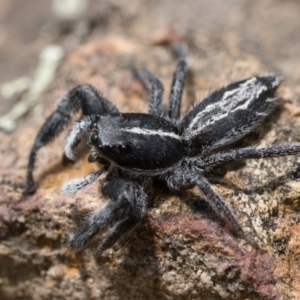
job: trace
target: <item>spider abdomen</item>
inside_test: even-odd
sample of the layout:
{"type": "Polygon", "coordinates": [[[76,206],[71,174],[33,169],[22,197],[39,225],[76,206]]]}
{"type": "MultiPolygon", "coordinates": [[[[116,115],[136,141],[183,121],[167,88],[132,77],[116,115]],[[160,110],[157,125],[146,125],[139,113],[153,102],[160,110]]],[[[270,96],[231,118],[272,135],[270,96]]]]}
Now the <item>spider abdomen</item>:
{"type": "Polygon", "coordinates": [[[263,121],[266,116],[275,108],[275,93],[282,80],[281,76],[271,75],[254,77],[233,83],[214,92],[194,107],[182,120],[180,125],[183,133],[182,138],[184,143],[188,145],[189,149],[189,156],[193,156],[202,153],[209,152],[236,141],[240,139],[255,128],[259,124],[263,121]]]}
{"type": "MultiPolygon", "coordinates": [[[[184,149],[181,141],[181,137],[176,127],[165,119],[156,116],[145,114],[114,114],[101,116],[97,124],[97,141],[91,142],[96,146],[103,157],[113,162],[121,167],[131,169],[143,171],[158,171],[168,168],[181,159],[184,155],[184,149]]],[[[95,132],[90,139],[95,140],[95,132]]]]}

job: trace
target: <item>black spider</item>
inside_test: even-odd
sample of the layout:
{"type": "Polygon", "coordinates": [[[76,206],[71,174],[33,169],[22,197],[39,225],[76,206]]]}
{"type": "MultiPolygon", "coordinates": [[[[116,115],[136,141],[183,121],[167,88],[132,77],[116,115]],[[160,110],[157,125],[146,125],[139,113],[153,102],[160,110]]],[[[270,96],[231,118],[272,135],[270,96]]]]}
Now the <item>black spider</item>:
{"type": "Polygon", "coordinates": [[[163,91],[163,87],[160,81],[146,69],[137,70],[137,74],[150,91],[150,103],[149,114],[135,113],[120,113],[115,106],[101,95],[91,85],[79,85],[67,93],[39,131],[29,157],[26,194],[33,193],[36,189],[33,174],[37,151],[60,134],[74,113],[81,109],[83,117],[74,124],[65,141],[64,153],[68,159],[76,161],[75,149],[79,144],[83,134],[88,132],[89,162],[103,163],[102,169],[83,178],[72,180],[64,184],[62,188],[65,194],[72,195],[85,186],[97,180],[102,173],[109,172],[102,185],[102,194],[110,200],[105,207],[98,210],[88,219],[80,229],[70,236],[69,241],[72,248],[77,252],[82,251],[89,240],[97,234],[110,230],[100,244],[97,251],[103,251],[112,246],[141,220],[147,209],[147,196],[144,189],[150,185],[155,177],[165,180],[170,190],[181,190],[196,186],[202,191],[206,200],[221,219],[226,222],[238,237],[245,237],[242,230],[233,213],[221,196],[214,191],[203,175],[214,167],[240,160],[300,154],[300,144],[273,145],[262,148],[249,147],[216,153],[219,148],[237,141],[256,127],[275,107],[275,92],[281,81],[281,77],[273,75],[254,77],[231,84],[213,93],[192,108],[184,117],[180,119],[180,105],[187,65],[184,45],[180,44],[176,46],[179,59],[172,83],[168,115],[165,116],[161,106],[163,91]]]}

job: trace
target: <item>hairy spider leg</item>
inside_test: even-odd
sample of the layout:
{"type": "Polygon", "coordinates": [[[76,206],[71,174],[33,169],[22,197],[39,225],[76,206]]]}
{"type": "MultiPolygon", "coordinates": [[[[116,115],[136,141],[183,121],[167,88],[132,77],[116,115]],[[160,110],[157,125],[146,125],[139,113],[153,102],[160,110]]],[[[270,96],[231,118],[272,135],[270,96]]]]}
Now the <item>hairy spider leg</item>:
{"type": "Polygon", "coordinates": [[[185,82],[185,78],[187,71],[187,67],[186,56],[187,48],[184,43],[179,43],[172,46],[175,54],[178,58],[178,62],[174,73],[172,82],[170,95],[169,100],[169,109],[168,114],[169,118],[173,121],[177,121],[179,119],[180,115],[181,100],[185,82]]]}
{"type": "Polygon", "coordinates": [[[213,190],[208,182],[200,175],[198,170],[190,163],[190,159],[188,159],[183,163],[179,164],[176,168],[168,173],[165,178],[170,189],[173,190],[180,190],[194,187],[198,187],[202,192],[204,196],[206,201],[214,211],[221,219],[225,221],[234,234],[238,237],[245,237],[242,229],[232,211],[221,196],[213,190]]]}
{"type": "Polygon", "coordinates": [[[204,158],[191,158],[190,161],[198,168],[203,169],[208,171],[211,168],[223,165],[242,160],[251,159],[255,159],[276,157],[283,156],[296,155],[300,153],[300,143],[294,143],[290,144],[278,145],[273,145],[266,147],[261,148],[251,147],[247,147],[235,150],[232,150],[214,154],[204,158]]]}
{"type": "Polygon", "coordinates": [[[91,129],[94,123],[96,122],[99,115],[95,116],[96,115],[93,115],[89,116],[82,116],[82,118],[81,119],[74,123],[67,136],[65,140],[64,147],[64,161],[71,161],[73,162],[77,160],[77,157],[75,149],[81,141],[82,133],[85,132],[89,132],[91,129]]]}
{"type": "Polygon", "coordinates": [[[117,108],[109,101],[102,96],[90,85],[79,85],[67,93],[62,99],[58,105],[57,109],[50,115],[39,131],[30,152],[27,170],[26,187],[23,195],[33,194],[37,188],[37,185],[32,177],[38,150],[50,142],[61,133],[70,120],[72,115],[81,109],[82,109],[82,114],[87,116],[90,115],[106,113],[114,113],[118,112],[117,108]]]}
{"type": "Polygon", "coordinates": [[[138,78],[142,83],[146,89],[150,91],[149,96],[149,109],[148,113],[154,115],[158,116],[162,116],[162,109],[161,105],[163,96],[163,90],[164,92],[163,86],[159,79],[155,76],[150,71],[145,68],[140,68],[142,69],[134,69],[134,72],[138,78]]]}
{"type": "Polygon", "coordinates": [[[90,174],[84,177],[70,180],[70,181],[64,183],[62,187],[62,190],[65,195],[74,195],[88,185],[96,181],[103,173],[109,169],[110,166],[111,165],[107,164],[98,171],[90,174]]]}
{"type": "Polygon", "coordinates": [[[229,206],[228,206],[223,198],[211,188],[210,184],[202,177],[198,176],[195,177],[197,178],[194,182],[195,186],[197,186],[203,193],[205,197],[205,199],[209,204],[217,215],[223,220],[225,220],[225,221],[235,235],[239,237],[244,237],[244,234],[242,229],[234,215],[234,214],[229,206]]]}
{"type": "Polygon", "coordinates": [[[90,240],[97,234],[102,233],[109,227],[113,227],[111,231],[106,236],[102,241],[97,249],[97,252],[102,251],[113,246],[113,244],[119,240],[119,238],[132,229],[141,219],[145,212],[147,204],[147,196],[144,192],[142,187],[138,183],[134,182],[126,181],[122,179],[116,179],[105,182],[102,187],[102,194],[112,201],[107,206],[96,211],[85,223],[80,229],[70,236],[69,243],[75,252],[81,252],[89,240],[90,240]]]}
{"type": "Polygon", "coordinates": [[[96,252],[102,252],[107,249],[113,246],[123,235],[127,233],[136,226],[144,215],[146,211],[148,199],[147,195],[144,191],[141,185],[136,182],[126,182],[122,180],[113,180],[104,185],[102,189],[103,194],[111,199],[119,197],[118,193],[126,195],[127,199],[131,204],[131,210],[129,211],[128,218],[121,220],[117,223],[115,225],[109,233],[103,240],[97,248],[96,252]],[[118,188],[114,187],[118,185],[118,188]]]}

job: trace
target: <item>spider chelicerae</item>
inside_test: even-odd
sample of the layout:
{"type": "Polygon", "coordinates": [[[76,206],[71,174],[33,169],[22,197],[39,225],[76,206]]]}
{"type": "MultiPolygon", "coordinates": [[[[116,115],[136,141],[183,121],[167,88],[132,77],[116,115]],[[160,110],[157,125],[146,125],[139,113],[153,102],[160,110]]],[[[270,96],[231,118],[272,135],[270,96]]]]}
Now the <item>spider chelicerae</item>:
{"type": "Polygon", "coordinates": [[[215,192],[204,176],[213,168],[241,160],[300,154],[300,143],[273,145],[264,148],[248,147],[226,151],[217,152],[222,146],[230,144],[242,138],[264,120],[273,110],[276,105],[275,92],[281,82],[281,77],[276,75],[258,76],[230,84],[214,92],[190,109],[184,116],[180,117],[181,100],[185,76],[187,71],[186,48],[182,42],[173,46],[178,56],[178,63],[174,73],[169,102],[168,112],[162,109],[163,85],[148,69],[137,69],[136,73],[141,81],[149,90],[149,114],[137,113],[122,113],[108,100],[100,94],[90,85],[79,85],[68,92],[62,99],[57,108],[48,118],[38,133],[30,153],[27,174],[27,187],[24,194],[33,194],[38,187],[33,178],[33,174],[37,151],[58,136],[69,122],[73,114],[81,109],[83,114],[79,121],[75,122],[66,139],[64,149],[64,157],[73,161],[77,160],[76,149],[85,134],[88,134],[87,146],[89,150],[88,161],[100,163],[103,168],[96,172],[79,179],[72,180],[64,184],[62,188],[65,194],[72,195],[87,185],[96,181],[104,172],[108,173],[102,184],[102,194],[110,200],[107,205],[94,212],[76,232],[69,237],[69,244],[76,252],[80,252],[95,235],[106,233],[97,249],[97,253],[110,248],[125,234],[137,225],[147,210],[147,196],[146,191],[156,177],[165,181],[170,190],[176,191],[197,187],[202,191],[206,201],[237,237],[246,238],[241,227],[230,208],[219,194],[215,192]]]}

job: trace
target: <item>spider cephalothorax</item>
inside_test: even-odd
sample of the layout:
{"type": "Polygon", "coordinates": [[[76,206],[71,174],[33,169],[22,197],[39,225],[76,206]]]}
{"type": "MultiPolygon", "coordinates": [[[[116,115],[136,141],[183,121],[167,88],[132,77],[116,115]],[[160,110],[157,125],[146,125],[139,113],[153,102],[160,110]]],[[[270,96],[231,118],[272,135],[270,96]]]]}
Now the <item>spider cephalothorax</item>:
{"type": "Polygon", "coordinates": [[[109,231],[98,247],[98,251],[103,251],[111,246],[122,236],[129,231],[141,220],[147,209],[147,196],[144,190],[151,184],[153,178],[158,177],[166,182],[170,190],[181,190],[196,186],[202,191],[206,200],[214,210],[228,225],[237,236],[244,237],[243,231],[232,212],[220,195],[213,190],[204,175],[214,167],[244,159],[292,155],[300,153],[300,144],[273,145],[262,148],[248,147],[235,150],[216,152],[219,148],[239,140],[263,121],[265,117],[271,113],[275,106],[275,93],[281,81],[281,77],[273,75],[254,77],[231,84],[213,93],[192,108],[184,117],[180,120],[180,106],[185,74],[187,69],[184,47],[181,43],[177,48],[179,59],[172,83],[168,114],[166,116],[161,106],[163,89],[159,80],[146,69],[137,70],[137,75],[150,91],[150,108],[148,114],[134,113],[120,113],[114,105],[102,96],[91,85],[80,85],[74,88],[63,97],[57,109],[46,121],[38,133],[29,157],[26,194],[33,193],[37,188],[32,175],[38,149],[52,140],[62,131],[74,112],[82,110],[82,118],[74,124],[66,139],[64,151],[66,157],[73,161],[77,159],[75,149],[80,142],[83,132],[88,134],[89,161],[104,164],[100,170],[83,178],[71,180],[63,185],[63,191],[67,194],[72,194],[98,179],[101,174],[109,172],[102,184],[102,194],[110,200],[105,207],[98,210],[88,219],[80,229],[69,237],[70,245],[78,252],[84,249],[87,242],[98,233],[109,231]]]}

